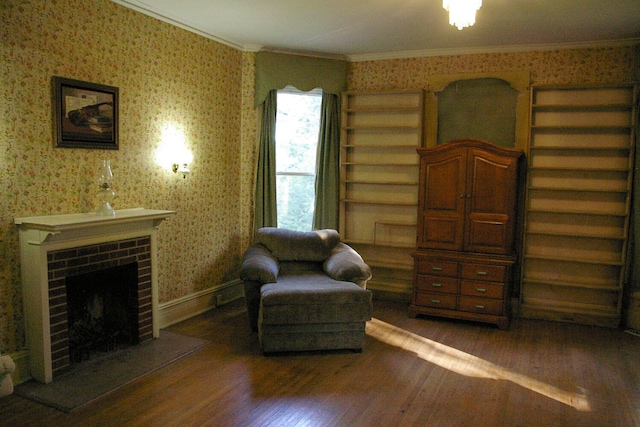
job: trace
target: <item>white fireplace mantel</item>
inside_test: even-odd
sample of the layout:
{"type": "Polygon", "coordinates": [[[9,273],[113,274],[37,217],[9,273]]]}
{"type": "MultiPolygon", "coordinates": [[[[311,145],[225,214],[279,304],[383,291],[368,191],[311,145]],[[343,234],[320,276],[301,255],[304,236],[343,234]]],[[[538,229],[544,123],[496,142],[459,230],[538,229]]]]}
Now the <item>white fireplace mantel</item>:
{"type": "Polygon", "coordinates": [[[120,231],[124,232],[141,228],[157,228],[163,220],[175,214],[175,211],[155,210],[140,208],[117,210],[115,216],[102,216],[95,213],[83,213],[15,218],[14,223],[20,227],[20,232],[29,237],[29,243],[37,245],[57,241],[72,240],[78,238],[86,238],[106,233],[111,234],[120,231]]]}
{"type": "Polygon", "coordinates": [[[156,231],[162,221],[175,214],[175,211],[136,208],[116,211],[116,216],[102,216],[92,213],[25,217],[15,218],[14,222],[19,227],[23,300],[26,331],[32,377],[47,384],[52,381],[51,343],[49,313],[48,275],[47,252],[116,241],[133,237],[150,236],[151,246],[151,270],[153,325],[153,336],[158,337],[157,309],[158,299],[156,257],[156,231]]]}

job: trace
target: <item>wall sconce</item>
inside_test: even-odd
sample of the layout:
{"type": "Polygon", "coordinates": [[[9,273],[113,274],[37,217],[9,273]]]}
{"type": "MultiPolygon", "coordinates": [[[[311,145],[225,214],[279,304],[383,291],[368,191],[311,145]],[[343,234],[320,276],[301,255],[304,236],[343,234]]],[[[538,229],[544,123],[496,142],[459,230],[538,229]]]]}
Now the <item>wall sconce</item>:
{"type": "Polygon", "coordinates": [[[156,160],[159,165],[172,171],[177,174],[182,174],[184,179],[190,172],[188,166],[193,160],[193,154],[186,148],[185,137],[183,130],[168,122],[163,128],[160,143],[156,155],[156,160]]]}
{"type": "Polygon", "coordinates": [[[187,163],[183,163],[181,168],[178,163],[174,163],[173,165],[172,163],[172,171],[175,173],[180,173],[182,174],[184,179],[186,179],[186,176],[191,172],[188,168],[188,164],[187,163]]]}

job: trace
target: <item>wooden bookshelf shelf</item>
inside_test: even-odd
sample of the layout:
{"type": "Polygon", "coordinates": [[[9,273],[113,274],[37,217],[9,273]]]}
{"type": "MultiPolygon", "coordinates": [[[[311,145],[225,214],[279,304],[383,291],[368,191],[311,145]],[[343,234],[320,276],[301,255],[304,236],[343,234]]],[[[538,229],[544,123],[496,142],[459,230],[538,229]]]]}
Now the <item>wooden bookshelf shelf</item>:
{"type": "Polygon", "coordinates": [[[343,92],[342,97],[342,123],[340,149],[340,232],[343,240],[356,248],[373,270],[373,278],[369,285],[371,289],[392,292],[411,292],[413,265],[410,252],[415,249],[417,197],[419,177],[419,164],[416,149],[423,146],[424,90],[410,90],[369,92],[343,92]]]}
{"type": "Polygon", "coordinates": [[[628,241],[633,164],[636,88],[632,85],[611,85],[607,86],[537,86],[532,88],[531,122],[526,210],[527,225],[523,240],[523,261],[520,298],[521,316],[615,327],[620,323],[628,241]]]}

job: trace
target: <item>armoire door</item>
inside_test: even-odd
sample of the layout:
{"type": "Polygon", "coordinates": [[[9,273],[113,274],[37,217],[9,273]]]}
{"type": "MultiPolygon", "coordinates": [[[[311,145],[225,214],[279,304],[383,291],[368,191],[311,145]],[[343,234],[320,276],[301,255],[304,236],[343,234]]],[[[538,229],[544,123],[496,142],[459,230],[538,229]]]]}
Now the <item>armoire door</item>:
{"type": "Polygon", "coordinates": [[[482,149],[470,148],[467,155],[467,179],[465,197],[467,202],[466,207],[463,246],[463,250],[467,251],[497,254],[507,254],[512,252],[513,226],[515,214],[516,190],[515,184],[517,177],[517,157],[508,157],[482,149]]]}
{"type": "Polygon", "coordinates": [[[422,192],[420,199],[418,224],[418,248],[427,248],[449,250],[461,250],[463,246],[465,206],[466,166],[466,150],[452,150],[433,153],[427,156],[421,156],[420,179],[420,188],[422,192]]]}

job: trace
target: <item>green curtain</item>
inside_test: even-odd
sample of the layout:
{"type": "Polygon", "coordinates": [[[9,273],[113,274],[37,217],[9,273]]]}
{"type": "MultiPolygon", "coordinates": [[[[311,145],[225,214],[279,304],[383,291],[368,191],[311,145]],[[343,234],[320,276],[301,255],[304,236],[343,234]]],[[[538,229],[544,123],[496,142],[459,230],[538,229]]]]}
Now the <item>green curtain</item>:
{"type": "Polygon", "coordinates": [[[347,89],[347,75],[349,63],[344,60],[262,51],[256,53],[255,72],[255,106],[262,104],[270,91],[277,89],[284,89],[288,84],[304,92],[320,87],[324,92],[339,94],[347,89]]]}
{"type": "Polygon", "coordinates": [[[276,161],[275,138],[277,106],[277,91],[272,89],[269,93],[264,103],[257,160],[257,167],[255,193],[255,209],[254,230],[264,227],[277,227],[277,221],[276,176],[276,161]]]}
{"type": "Polygon", "coordinates": [[[339,96],[323,92],[322,98],[321,115],[317,150],[315,192],[316,192],[313,225],[313,229],[338,228],[339,179],[339,152],[340,130],[340,113],[339,96]]]}

